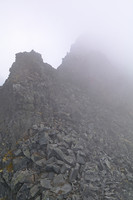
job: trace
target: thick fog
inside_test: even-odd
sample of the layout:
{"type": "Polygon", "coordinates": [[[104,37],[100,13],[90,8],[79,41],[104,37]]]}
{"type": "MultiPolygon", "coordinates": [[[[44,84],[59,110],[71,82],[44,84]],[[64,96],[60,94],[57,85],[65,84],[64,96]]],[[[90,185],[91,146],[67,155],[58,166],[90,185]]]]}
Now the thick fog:
{"type": "Polygon", "coordinates": [[[89,48],[101,49],[107,54],[112,61],[123,67],[125,71],[128,71],[131,75],[133,72],[133,25],[133,0],[58,0],[11,0],[1,0],[0,5],[0,26],[1,24],[0,38],[0,85],[8,75],[9,69],[15,58],[15,53],[25,51],[29,51],[33,49],[41,53],[45,62],[47,62],[54,67],[58,67],[60,64],[63,58],[69,50],[71,45],[76,39],[76,38],[85,33],[87,35],[89,48]]]}

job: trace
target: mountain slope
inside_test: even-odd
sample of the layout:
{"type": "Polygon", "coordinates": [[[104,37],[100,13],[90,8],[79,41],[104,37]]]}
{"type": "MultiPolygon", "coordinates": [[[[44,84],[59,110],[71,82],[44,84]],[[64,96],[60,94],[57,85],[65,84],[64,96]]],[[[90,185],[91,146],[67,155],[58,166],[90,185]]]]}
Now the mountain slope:
{"type": "Polygon", "coordinates": [[[105,56],[97,52],[89,52],[85,49],[81,49],[75,44],[68,55],[64,59],[61,66],[56,70],[49,65],[43,62],[41,55],[33,51],[16,54],[16,59],[11,68],[9,77],[0,89],[0,130],[1,144],[0,185],[1,189],[0,194],[1,199],[43,200],[48,199],[69,199],[76,200],[81,199],[100,200],[118,200],[133,199],[133,160],[132,156],[133,150],[133,133],[132,96],[126,94],[130,93],[132,87],[129,84],[125,76],[110,63],[105,56]],[[127,85],[129,89],[127,93],[127,85]]]}

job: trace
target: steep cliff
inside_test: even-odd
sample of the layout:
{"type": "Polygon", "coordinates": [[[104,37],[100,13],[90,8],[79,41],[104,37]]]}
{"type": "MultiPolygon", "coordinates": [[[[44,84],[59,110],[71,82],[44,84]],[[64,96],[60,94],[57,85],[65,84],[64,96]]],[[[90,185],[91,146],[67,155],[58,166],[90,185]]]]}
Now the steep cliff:
{"type": "Polygon", "coordinates": [[[16,54],[16,59],[11,68],[9,77],[0,89],[0,136],[1,142],[0,147],[1,151],[0,156],[0,199],[15,200],[47,200],[61,199],[82,200],[118,200],[133,199],[133,160],[132,156],[133,150],[133,127],[132,96],[127,93],[131,93],[131,87],[123,73],[112,65],[105,56],[97,52],[93,52],[83,48],[79,47],[75,44],[64,59],[60,67],[56,70],[49,65],[43,62],[41,55],[35,51],[20,53],[16,54]]]}

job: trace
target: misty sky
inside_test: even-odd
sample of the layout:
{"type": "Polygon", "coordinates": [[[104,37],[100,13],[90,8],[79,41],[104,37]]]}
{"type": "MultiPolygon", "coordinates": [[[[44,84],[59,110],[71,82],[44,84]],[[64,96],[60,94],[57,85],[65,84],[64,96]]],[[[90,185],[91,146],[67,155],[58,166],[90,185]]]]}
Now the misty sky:
{"type": "Polygon", "coordinates": [[[0,72],[0,81],[3,81],[8,75],[8,71],[15,59],[15,53],[20,52],[34,50],[42,54],[44,61],[49,63],[54,67],[58,67],[66,53],[69,51],[71,44],[75,41],[77,37],[84,33],[88,34],[90,42],[90,47],[94,45],[106,49],[108,53],[122,63],[127,63],[124,65],[132,70],[133,64],[133,0],[0,0],[0,72]]]}

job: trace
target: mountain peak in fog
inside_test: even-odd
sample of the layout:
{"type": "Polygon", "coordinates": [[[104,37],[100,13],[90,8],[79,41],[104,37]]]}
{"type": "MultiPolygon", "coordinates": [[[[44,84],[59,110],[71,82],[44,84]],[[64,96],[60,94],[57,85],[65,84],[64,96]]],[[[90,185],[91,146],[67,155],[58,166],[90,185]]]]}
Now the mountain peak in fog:
{"type": "Polygon", "coordinates": [[[133,149],[133,122],[133,106],[132,85],[127,85],[127,80],[116,66],[112,65],[106,56],[102,53],[89,48],[76,42],[63,60],[61,66],[57,69],[52,68],[49,64],[44,63],[40,54],[34,51],[20,53],[16,54],[16,59],[11,68],[9,77],[0,89],[0,148],[1,152],[0,157],[0,199],[14,200],[27,199],[39,200],[46,199],[69,199],[86,200],[90,198],[91,200],[106,199],[124,199],[133,200],[133,186],[132,167],[133,159],[132,155],[133,149]]]}

